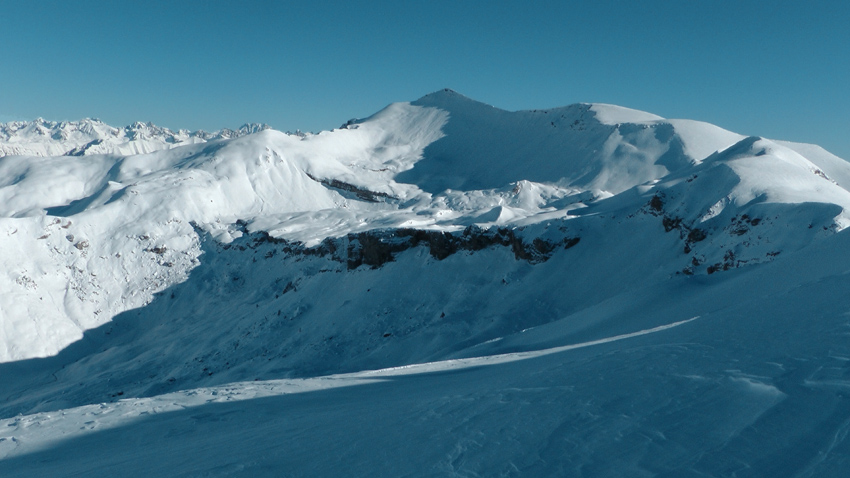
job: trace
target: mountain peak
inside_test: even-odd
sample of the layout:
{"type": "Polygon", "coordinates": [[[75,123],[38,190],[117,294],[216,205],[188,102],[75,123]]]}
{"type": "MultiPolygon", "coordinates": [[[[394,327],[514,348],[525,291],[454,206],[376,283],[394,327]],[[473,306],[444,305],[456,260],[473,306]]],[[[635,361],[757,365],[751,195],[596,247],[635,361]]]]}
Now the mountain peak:
{"type": "Polygon", "coordinates": [[[411,103],[420,106],[425,106],[449,108],[461,105],[478,105],[492,108],[492,106],[486,104],[475,100],[448,88],[445,88],[428,94],[411,103]]]}
{"type": "Polygon", "coordinates": [[[457,97],[468,98],[454,90],[449,88],[443,88],[427,94],[420,99],[432,97],[457,97]]]}

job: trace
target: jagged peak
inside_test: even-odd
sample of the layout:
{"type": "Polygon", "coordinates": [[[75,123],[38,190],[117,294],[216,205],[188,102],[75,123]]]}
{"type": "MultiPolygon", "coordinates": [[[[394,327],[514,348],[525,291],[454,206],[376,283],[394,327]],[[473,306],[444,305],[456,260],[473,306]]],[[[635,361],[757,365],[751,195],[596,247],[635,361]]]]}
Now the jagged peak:
{"type": "MultiPolygon", "coordinates": [[[[174,133],[170,128],[159,126],[150,121],[145,122],[137,121],[122,127],[115,127],[108,124],[97,118],[88,117],[77,120],[68,121],[70,120],[54,121],[45,119],[42,117],[38,117],[33,120],[17,120],[0,123],[0,129],[13,130],[19,130],[31,126],[36,126],[49,129],[77,129],[85,125],[97,125],[107,127],[112,129],[135,130],[150,130],[174,133]]],[[[249,134],[272,128],[271,126],[265,123],[245,123],[236,129],[224,128],[210,133],[201,129],[194,131],[186,129],[180,129],[175,132],[201,136],[208,135],[215,135],[223,131],[238,132],[242,134],[249,134]]]]}
{"type": "Polygon", "coordinates": [[[53,121],[38,118],[31,121],[16,121],[0,124],[0,157],[7,155],[50,156],[115,153],[122,154],[136,154],[171,148],[179,145],[214,140],[235,138],[259,132],[271,128],[267,124],[255,123],[245,123],[237,129],[223,129],[212,132],[201,130],[192,132],[185,129],[174,131],[168,128],[159,126],[150,121],[144,122],[138,121],[122,127],[113,127],[96,118],[85,118],[74,121],[53,121]]]}

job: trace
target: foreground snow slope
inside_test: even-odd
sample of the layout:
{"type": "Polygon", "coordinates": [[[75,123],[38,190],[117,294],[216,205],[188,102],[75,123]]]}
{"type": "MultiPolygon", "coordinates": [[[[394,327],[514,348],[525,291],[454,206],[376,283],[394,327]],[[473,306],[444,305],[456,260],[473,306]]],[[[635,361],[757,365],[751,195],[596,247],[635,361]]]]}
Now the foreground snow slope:
{"type": "Polygon", "coordinates": [[[505,337],[480,351],[497,352],[563,343],[579,346],[554,353],[441,362],[406,368],[315,378],[236,383],[145,398],[126,399],[5,419],[0,425],[0,468],[4,476],[69,475],[107,476],[119,473],[131,476],[397,476],[800,476],[843,477],[850,457],[847,435],[850,413],[848,361],[850,357],[847,291],[850,263],[833,252],[850,248],[849,235],[844,232],[760,268],[744,268],[709,277],[679,278],[643,294],[644,301],[616,300],[591,313],[634,324],[629,334],[612,335],[611,331],[575,331],[574,316],[505,337]],[[704,315],[678,325],[696,310],[704,315]],[[651,322],[671,327],[641,328],[651,322]]]}
{"type": "Polygon", "coordinates": [[[741,136],[704,123],[670,119],[610,105],[576,105],[548,110],[506,112],[444,90],[410,103],[398,103],[334,131],[296,136],[270,130],[129,155],[117,151],[79,156],[7,156],[0,158],[0,413],[0,469],[5,475],[126,473],[126,462],[141,475],[327,475],[342,470],[320,456],[338,456],[349,474],[373,476],[379,459],[385,474],[511,475],[518,474],[727,476],[760,475],[838,476],[847,459],[847,303],[845,293],[850,164],[814,146],[741,136]]]}

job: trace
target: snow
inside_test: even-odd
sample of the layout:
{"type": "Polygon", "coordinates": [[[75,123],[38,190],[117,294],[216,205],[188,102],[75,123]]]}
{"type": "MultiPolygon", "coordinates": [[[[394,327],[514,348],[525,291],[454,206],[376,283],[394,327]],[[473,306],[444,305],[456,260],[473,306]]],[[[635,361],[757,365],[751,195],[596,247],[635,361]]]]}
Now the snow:
{"type": "Polygon", "coordinates": [[[728,131],[711,124],[697,121],[677,119],[678,120],[669,120],[677,135],[681,138],[683,145],[684,153],[695,160],[700,161],[716,152],[724,150],[730,146],[744,139],[744,136],[734,133],[728,131]]]}
{"type": "MultiPolygon", "coordinates": [[[[455,360],[392,370],[310,378],[243,382],[23,415],[3,419],[0,468],[5,476],[88,473],[97,477],[119,472],[135,475],[274,475],[283,470],[294,476],[345,474],[355,476],[421,474],[646,475],[660,474],[724,476],[737,471],[755,476],[782,475],[790,471],[817,476],[841,476],[850,451],[845,440],[848,409],[839,387],[846,387],[847,327],[846,300],[834,301],[847,285],[847,261],[834,261],[829,251],[848,246],[845,232],[765,267],[735,270],[727,277],[704,285],[675,280],[653,293],[652,307],[623,300],[609,306],[626,322],[655,317],[662,327],[612,341],[597,331],[595,339],[566,342],[586,346],[517,361],[471,359],[465,368],[453,367],[455,360]],[[709,314],[674,327],[660,320],[702,307],[709,314]]],[[[527,339],[534,330],[513,334],[514,346],[525,344],[537,349],[539,341],[552,331],[527,339]]]]}
{"type": "Polygon", "coordinates": [[[590,109],[595,115],[595,119],[603,124],[610,125],[615,125],[623,123],[638,123],[664,120],[659,116],[641,111],[610,104],[595,103],[591,105],[590,109]]]}
{"type": "Polygon", "coordinates": [[[140,123],[121,130],[99,122],[6,124],[0,146],[8,153],[0,162],[0,475],[277,476],[369,475],[531,476],[842,476],[850,457],[848,386],[847,259],[850,164],[815,146],[742,136],[703,122],[669,119],[609,105],[581,104],[546,110],[507,112],[445,89],[319,134],[292,135],[258,127],[216,136],[171,133],[140,123]],[[78,156],[63,155],[98,138],[78,156]]]}
{"type": "Polygon", "coordinates": [[[0,124],[0,157],[8,155],[51,156],[70,155],[74,156],[96,154],[120,154],[124,155],[141,154],[188,144],[202,143],[211,140],[232,138],[268,129],[267,125],[247,124],[236,130],[225,129],[212,133],[202,131],[190,132],[186,130],[173,131],[148,123],[138,122],[123,128],[114,128],[97,119],[87,119],[71,122],[52,122],[39,118],[31,122],[19,121],[0,124]]]}

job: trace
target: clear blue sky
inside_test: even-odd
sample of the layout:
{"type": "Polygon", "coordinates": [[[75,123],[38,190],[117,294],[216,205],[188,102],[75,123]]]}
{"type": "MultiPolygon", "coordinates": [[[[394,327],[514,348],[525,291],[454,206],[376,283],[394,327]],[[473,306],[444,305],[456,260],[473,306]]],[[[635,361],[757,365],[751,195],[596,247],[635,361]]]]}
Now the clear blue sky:
{"type": "Polygon", "coordinates": [[[450,87],[470,97],[509,110],[555,107],[577,102],[605,102],[644,110],[666,117],[704,120],[740,133],[819,144],[850,160],[850,1],[832,1],[461,1],[185,1],[0,1],[0,120],[44,118],[62,120],[96,117],[116,126],[147,120],[167,127],[211,130],[262,121],[280,130],[315,130],[335,128],[349,118],[368,116],[392,101],[411,101],[439,88],[450,87]]]}

